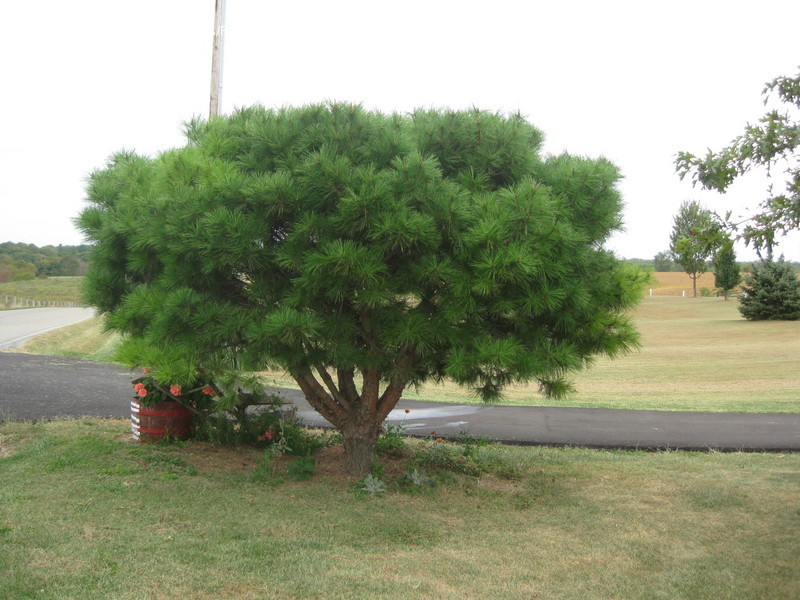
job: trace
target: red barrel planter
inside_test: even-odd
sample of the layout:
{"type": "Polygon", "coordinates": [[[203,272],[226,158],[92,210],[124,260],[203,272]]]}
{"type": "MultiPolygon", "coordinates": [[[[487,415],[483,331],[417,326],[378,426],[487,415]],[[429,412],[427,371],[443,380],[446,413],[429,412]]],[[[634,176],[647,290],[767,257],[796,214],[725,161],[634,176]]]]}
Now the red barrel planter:
{"type": "Polygon", "coordinates": [[[131,429],[134,437],[142,442],[158,441],[167,435],[172,438],[187,440],[191,434],[192,413],[184,406],[177,402],[169,401],[150,406],[142,405],[135,396],[131,401],[131,429]]]}

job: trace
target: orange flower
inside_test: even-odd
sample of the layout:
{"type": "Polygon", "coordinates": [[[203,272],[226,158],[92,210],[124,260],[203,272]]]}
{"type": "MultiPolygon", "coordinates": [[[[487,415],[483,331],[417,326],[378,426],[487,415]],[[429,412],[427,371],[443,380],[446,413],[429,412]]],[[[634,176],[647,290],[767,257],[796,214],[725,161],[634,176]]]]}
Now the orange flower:
{"type": "Polygon", "coordinates": [[[211,386],[207,386],[202,389],[202,393],[212,396],[216,393],[214,389],[211,386]]]}
{"type": "Polygon", "coordinates": [[[141,397],[146,397],[148,393],[146,388],[143,387],[138,390],[138,396],[141,397]]]}
{"type": "Polygon", "coordinates": [[[437,438],[435,441],[439,443],[443,443],[446,441],[442,438],[437,438]]]}
{"type": "Polygon", "coordinates": [[[143,383],[138,383],[134,385],[134,390],[138,391],[137,392],[145,387],[143,383]]]}
{"type": "Polygon", "coordinates": [[[405,413],[407,414],[411,412],[410,409],[405,409],[405,413]]]}
{"type": "Polygon", "coordinates": [[[174,384],[170,386],[170,393],[174,396],[179,396],[182,394],[182,390],[181,386],[177,384],[174,384]]]}
{"type": "Polygon", "coordinates": [[[146,374],[147,374],[152,370],[148,367],[147,367],[143,369],[143,373],[146,374]]]}

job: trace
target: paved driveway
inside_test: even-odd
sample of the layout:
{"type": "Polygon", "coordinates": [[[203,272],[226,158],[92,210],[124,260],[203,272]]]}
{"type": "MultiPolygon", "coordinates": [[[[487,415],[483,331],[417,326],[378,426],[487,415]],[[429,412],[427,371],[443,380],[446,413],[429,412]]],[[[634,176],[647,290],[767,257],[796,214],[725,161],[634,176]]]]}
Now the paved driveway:
{"type": "Polygon", "coordinates": [[[25,341],[37,335],[87,319],[94,315],[94,309],[88,308],[35,308],[31,309],[9,310],[0,310],[0,350],[12,348],[20,345],[25,341]]]}
{"type": "MultiPolygon", "coordinates": [[[[401,423],[411,435],[445,437],[463,432],[514,444],[571,445],[608,448],[753,450],[800,451],[800,414],[700,413],[573,408],[462,405],[402,400],[389,417],[390,423],[401,423]]],[[[86,416],[128,418],[131,380],[138,375],[118,366],[77,359],[0,352],[0,419],[28,420],[86,416]]],[[[300,392],[293,390],[274,390],[298,407],[299,415],[310,425],[327,425],[326,421],[310,408],[300,392]]]]}

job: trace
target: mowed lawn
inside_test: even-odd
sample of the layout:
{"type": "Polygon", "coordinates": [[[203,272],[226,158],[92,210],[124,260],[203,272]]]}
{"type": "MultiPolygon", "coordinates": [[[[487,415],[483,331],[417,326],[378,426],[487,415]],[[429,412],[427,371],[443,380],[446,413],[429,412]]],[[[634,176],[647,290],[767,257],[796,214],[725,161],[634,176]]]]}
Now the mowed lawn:
{"type": "Polygon", "coordinates": [[[692,298],[648,297],[643,300],[636,313],[636,323],[642,335],[641,351],[613,361],[601,360],[592,368],[576,378],[578,394],[574,400],[585,406],[596,400],[609,407],[646,409],[769,412],[800,412],[800,321],[748,321],[739,316],[737,301],[714,298],[692,298]]]}
{"type": "Polygon", "coordinates": [[[355,492],[356,483],[341,475],[341,448],[331,447],[319,453],[314,479],[304,482],[259,477],[259,451],[221,448],[197,442],[173,445],[131,443],[125,421],[80,420],[45,423],[5,423],[0,433],[0,598],[53,600],[270,599],[590,600],[599,599],[676,600],[796,600],[800,586],[800,454],[665,453],[495,446],[477,447],[470,456],[493,469],[481,477],[426,470],[439,483],[414,492],[403,486],[397,462],[383,458],[388,492],[377,497],[355,492]]]}

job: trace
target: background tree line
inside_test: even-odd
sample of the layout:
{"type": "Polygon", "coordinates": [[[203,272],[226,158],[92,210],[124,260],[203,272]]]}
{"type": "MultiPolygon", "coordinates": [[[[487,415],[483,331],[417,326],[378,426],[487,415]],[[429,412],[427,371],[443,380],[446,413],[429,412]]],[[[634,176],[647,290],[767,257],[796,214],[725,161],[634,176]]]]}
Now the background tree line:
{"type": "MultiPolygon", "coordinates": [[[[651,269],[656,272],[684,272],[684,268],[672,259],[669,251],[665,250],[656,254],[653,258],[649,259],[643,258],[638,258],[624,259],[629,263],[638,266],[651,269]]],[[[743,273],[751,272],[753,264],[758,261],[736,261],[743,273]]],[[[796,273],[800,275],[800,262],[787,262],[796,273]]],[[[707,262],[709,268],[713,273],[713,261],[709,259],[707,262]]]]}
{"type": "Polygon", "coordinates": [[[57,276],[73,276],[85,274],[88,266],[88,256],[91,245],[66,246],[62,245],[56,246],[50,245],[39,247],[33,244],[6,242],[0,244],[0,282],[28,280],[38,277],[57,276]]]}

